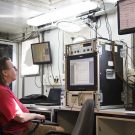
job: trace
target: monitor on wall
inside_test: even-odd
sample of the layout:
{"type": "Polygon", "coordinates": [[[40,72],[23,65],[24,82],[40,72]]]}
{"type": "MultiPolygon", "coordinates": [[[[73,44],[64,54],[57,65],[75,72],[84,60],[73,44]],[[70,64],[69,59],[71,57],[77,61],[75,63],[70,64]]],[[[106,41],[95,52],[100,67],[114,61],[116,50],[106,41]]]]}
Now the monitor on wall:
{"type": "Polygon", "coordinates": [[[118,24],[118,34],[127,34],[134,33],[135,31],[135,0],[121,0],[117,2],[117,8],[118,24]]]}
{"type": "Polygon", "coordinates": [[[85,90],[85,91],[89,90],[87,91],[92,91],[97,89],[97,57],[96,53],[92,53],[90,54],[86,54],[70,56],[67,57],[67,88],[70,91],[80,91],[85,90]]]}
{"type": "Polygon", "coordinates": [[[52,63],[51,52],[50,46],[50,42],[43,42],[41,43],[37,43],[31,44],[31,48],[32,54],[33,64],[51,64],[52,63]]]}

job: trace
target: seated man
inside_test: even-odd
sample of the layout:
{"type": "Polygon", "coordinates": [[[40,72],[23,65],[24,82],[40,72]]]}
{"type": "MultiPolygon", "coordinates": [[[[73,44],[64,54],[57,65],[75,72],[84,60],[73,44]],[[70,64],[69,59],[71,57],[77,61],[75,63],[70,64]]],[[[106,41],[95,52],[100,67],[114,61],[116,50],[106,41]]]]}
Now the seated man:
{"type": "MultiPolygon", "coordinates": [[[[16,80],[16,76],[17,70],[13,65],[10,59],[11,58],[4,57],[0,59],[0,127],[2,127],[3,131],[4,134],[16,135],[25,135],[30,134],[33,129],[35,128],[35,124],[31,122],[30,121],[35,119],[43,121],[45,120],[45,116],[43,115],[38,114],[34,113],[30,113],[28,109],[17,99],[9,87],[9,85],[12,81],[16,80]]],[[[50,130],[56,130],[60,131],[64,130],[61,127],[55,126],[44,125],[40,124],[36,130],[35,129],[34,135],[44,135],[50,130]]]]}

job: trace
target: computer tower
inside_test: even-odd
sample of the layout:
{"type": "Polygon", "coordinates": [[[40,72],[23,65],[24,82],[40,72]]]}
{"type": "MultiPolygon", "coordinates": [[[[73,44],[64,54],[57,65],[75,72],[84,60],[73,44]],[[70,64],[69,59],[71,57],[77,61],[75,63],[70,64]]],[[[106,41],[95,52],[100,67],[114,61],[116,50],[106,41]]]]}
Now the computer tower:
{"type": "Polygon", "coordinates": [[[116,42],[101,38],[96,38],[98,39],[91,39],[84,42],[66,45],[65,68],[66,66],[65,72],[66,70],[65,79],[66,83],[67,99],[67,105],[70,106],[81,106],[87,98],[93,98],[95,101],[95,106],[97,109],[110,108],[115,108],[120,106],[124,104],[123,103],[121,99],[121,94],[123,91],[123,59],[121,54],[123,46],[120,44],[116,43],[116,42]],[[88,70],[88,72],[83,71],[82,74],[80,68],[75,71],[77,67],[80,67],[85,70],[88,70]],[[76,84],[76,78],[81,78],[76,84]],[[83,80],[83,75],[85,75],[83,80]],[[85,79],[86,82],[84,82],[85,79]]]}

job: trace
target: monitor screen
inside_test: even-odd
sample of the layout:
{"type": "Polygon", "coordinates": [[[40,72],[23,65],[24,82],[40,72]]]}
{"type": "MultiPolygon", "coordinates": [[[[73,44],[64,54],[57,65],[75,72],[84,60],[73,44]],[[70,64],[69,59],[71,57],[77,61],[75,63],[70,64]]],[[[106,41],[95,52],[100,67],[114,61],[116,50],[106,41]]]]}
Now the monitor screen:
{"type": "Polygon", "coordinates": [[[51,54],[50,46],[50,42],[43,42],[41,43],[37,43],[31,44],[32,55],[33,63],[34,64],[51,64],[52,63],[51,54]]]}
{"type": "Polygon", "coordinates": [[[67,59],[67,89],[70,90],[94,90],[97,86],[97,60],[96,53],[92,53],[90,54],[85,54],[72,56],[68,56],[67,59]]]}
{"type": "Polygon", "coordinates": [[[134,33],[135,31],[135,7],[134,9],[135,5],[135,0],[122,0],[118,1],[117,5],[118,21],[118,32],[121,36],[121,34],[125,34],[134,33]]]}

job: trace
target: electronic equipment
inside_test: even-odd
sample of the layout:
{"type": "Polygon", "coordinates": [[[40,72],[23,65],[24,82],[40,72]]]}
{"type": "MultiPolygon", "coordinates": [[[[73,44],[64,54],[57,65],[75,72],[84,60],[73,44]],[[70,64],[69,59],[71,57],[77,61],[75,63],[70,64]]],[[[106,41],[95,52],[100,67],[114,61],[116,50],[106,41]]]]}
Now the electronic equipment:
{"type": "Polygon", "coordinates": [[[41,43],[37,43],[31,44],[31,48],[32,54],[33,64],[51,64],[52,62],[51,52],[50,47],[50,42],[43,42],[41,43]]]}
{"type": "Polygon", "coordinates": [[[62,92],[61,88],[51,88],[48,96],[47,100],[41,103],[40,101],[40,103],[36,103],[36,105],[48,106],[52,106],[51,105],[53,106],[56,105],[60,105],[61,103],[61,90],[62,92]]]}
{"type": "Polygon", "coordinates": [[[89,54],[84,54],[68,56],[67,59],[67,72],[68,76],[67,77],[67,89],[72,91],[73,90],[83,90],[85,91],[89,89],[90,87],[93,91],[93,89],[96,89],[97,85],[97,80],[96,82],[97,74],[97,60],[96,53],[87,53],[89,54]]]}
{"type": "Polygon", "coordinates": [[[67,97],[67,105],[71,106],[76,105],[80,106],[81,105],[82,105],[87,98],[92,98],[95,100],[95,104],[97,108],[106,108],[111,106],[111,108],[114,107],[123,105],[123,101],[121,99],[121,94],[123,90],[123,59],[121,55],[122,45],[106,39],[98,38],[97,39],[93,39],[78,43],[66,45],[66,55],[65,59],[66,75],[65,79],[66,83],[67,97]],[[115,96],[115,101],[114,99],[115,96]]]}
{"type": "Polygon", "coordinates": [[[134,33],[135,31],[135,22],[134,24],[135,16],[135,11],[134,9],[135,5],[135,1],[133,0],[121,0],[117,2],[117,6],[118,20],[118,32],[119,34],[123,34],[134,33]]]}

